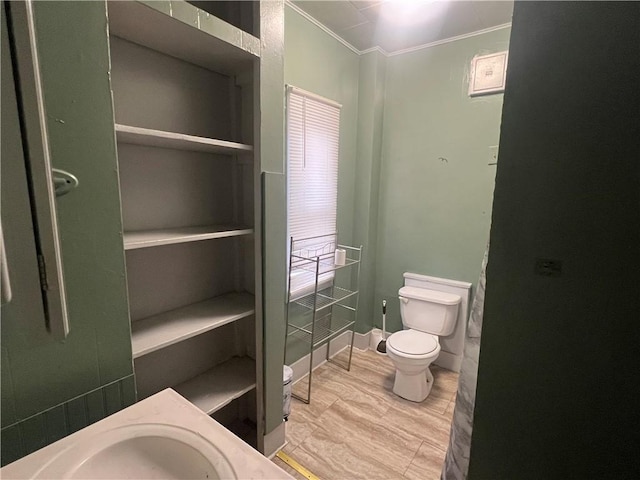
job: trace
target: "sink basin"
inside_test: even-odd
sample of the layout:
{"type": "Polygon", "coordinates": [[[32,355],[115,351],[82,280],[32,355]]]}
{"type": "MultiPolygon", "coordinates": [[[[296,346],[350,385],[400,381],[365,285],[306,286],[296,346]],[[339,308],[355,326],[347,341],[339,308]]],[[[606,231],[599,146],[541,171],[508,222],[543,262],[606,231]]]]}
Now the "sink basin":
{"type": "Polygon", "coordinates": [[[173,390],[167,389],[160,392],[12,463],[0,469],[0,479],[231,479],[292,479],[288,474],[173,390]]]}
{"type": "Polygon", "coordinates": [[[36,474],[34,478],[85,479],[236,479],[237,477],[229,461],[215,445],[190,431],[176,426],[157,424],[138,424],[120,427],[96,435],[82,443],[71,446],[55,457],[36,474]]]}

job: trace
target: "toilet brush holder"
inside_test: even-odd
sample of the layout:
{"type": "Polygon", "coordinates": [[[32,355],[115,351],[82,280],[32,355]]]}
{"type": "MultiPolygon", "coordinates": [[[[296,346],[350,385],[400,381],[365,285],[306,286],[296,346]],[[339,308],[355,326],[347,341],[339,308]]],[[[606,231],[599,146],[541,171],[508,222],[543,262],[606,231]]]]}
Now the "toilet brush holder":
{"type": "Polygon", "coordinates": [[[382,330],[381,341],[377,344],[376,351],[377,353],[387,355],[386,342],[386,300],[383,300],[382,305],[382,330]]]}

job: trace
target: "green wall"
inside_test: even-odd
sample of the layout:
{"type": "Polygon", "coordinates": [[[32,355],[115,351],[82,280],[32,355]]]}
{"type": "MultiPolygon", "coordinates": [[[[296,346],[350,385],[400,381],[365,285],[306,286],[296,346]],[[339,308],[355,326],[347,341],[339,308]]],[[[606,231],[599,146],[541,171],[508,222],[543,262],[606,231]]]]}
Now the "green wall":
{"type": "Polygon", "coordinates": [[[402,329],[397,294],[405,271],[476,283],[489,232],[492,196],[496,166],[491,166],[490,146],[498,145],[502,100],[502,94],[471,98],[467,94],[470,63],[474,55],[508,50],[509,28],[388,58],[382,149],[374,306],[379,305],[384,297],[388,300],[387,326],[392,331],[402,329]]]}
{"type": "Polygon", "coordinates": [[[260,101],[259,147],[262,175],[262,217],[263,253],[262,257],[263,313],[263,333],[265,434],[269,433],[282,424],[282,368],[284,352],[286,291],[286,208],[285,185],[284,119],[283,62],[284,43],[284,1],[261,2],[260,9],[261,52],[259,81],[260,101]]]}
{"type": "Polygon", "coordinates": [[[63,341],[55,341],[46,333],[44,324],[36,325],[19,312],[3,309],[2,330],[2,450],[4,463],[69,432],[67,402],[108,385],[114,385],[107,402],[85,404],[84,414],[88,424],[136,399],[133,384],[130,333],[122,240],[122,231],[112,106],[110,93],[108,47],[106,32],[106,4],[99,2],[35,2],[35,13],[53,166],[70,171],[79,178],[80,187],[57,201],[59,223],[71,329],[69,337],[63,341]],[[63,409],[43,416],[38,415],[54,407],[63,409]]]}
{"type": "Polygon", "coordinates": [[[516,2],[514,12],[492,223],[478,383],[469,477],[475,479],[639,478],[638,444],[640,419],[637,394],[640,297],[638,275],[640,271],[640,135],[640,96],[637,84],[640,73],[640,4],[633,2],[516,2]],[[535,275],[535,259],[550,259],[562,262],[561,276],[535,275]]]}
{"type": "Polygon", "coordinates": [[[286,83],[320,95],[342,104],[341,113],[338,200],[338,222],[339,241],[348,244],[353,242],[353,223],[354,187],[356,172],[356,165],[358,114],[359,56],[294,11],[289,7],[285,7],[285,53],[284,78],[286,83]]]}
{"type": "MultiPolygon", "coordinates": [[[[296,12],[290,7],[285,7],[285,51],[284,74],[285,84],[292,85],[328,98],[342,104],[340,123],[340,141],[338,185],[338,210],[337,223],[340,243],[354,244],[354,210],[357,152],[358,118],[359,56],[296,12]]],[[[293,362],[308,352],[308,345],[303,341],[291,337],[287,345],[287,363],[293,362]]],[[[303,314],[292,309],[290,315],[303,314]]]]}
{"type": "Polygon", "coordinates": [[[404,271],[409,271],[476,283],[479,274],[481,261],[488,238],[495,170],[490,148],[497,145],[503,94],[470,98],[467,93],[470,62],[474,56],[508,49],[509,28],[409,53],[387,57],[377,51],[359,56],[289,7],[285,8],[285,82],[333,99],[343,104],[342,111],[338,221],[341,240],[365,247],[361,274],[359,311],[355,330],[364,333],[381,323],[381,300],[388,299],[388,328],[393,331],[401,328],[397,291],[402,284],[404,271]]]}
{"type": "Polygon", "coordinates": [[[373,300],[376,277],[378,213],[380,183],[381,153],[387,60],[381,52],[371,52],[360,57],[360,68],[359,79],[357,149],[355,186],[354,190],[355,194],[353,209],[354,229],[354,244],[366,246],[363,252],[360,283],[360,300],[356,326],[358,332],[364,333],[370,331],[375,314],[380,314],[373,304],[373,300]]]}

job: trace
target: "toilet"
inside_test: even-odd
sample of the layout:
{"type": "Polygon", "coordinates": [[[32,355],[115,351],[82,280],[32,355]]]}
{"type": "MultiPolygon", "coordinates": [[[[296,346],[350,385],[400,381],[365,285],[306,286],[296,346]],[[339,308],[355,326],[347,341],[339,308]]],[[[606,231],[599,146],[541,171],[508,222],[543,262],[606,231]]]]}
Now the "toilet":
{"type": "Polygon", "coordinates": [[[400,310],[404,330],[392,334],[386,341],[387,354],[394,364],[396,370],[393,392],[401,397],[414,402],[422,402],[427,398],[433,385],[433,376],[429,369],[430,364],[437,359],[441,349],[438,337],[450,335],[454,330],[458,315],[458,310],[462,299],[459,295],[412,286],[404,286],[399,290],[400,310]]]}

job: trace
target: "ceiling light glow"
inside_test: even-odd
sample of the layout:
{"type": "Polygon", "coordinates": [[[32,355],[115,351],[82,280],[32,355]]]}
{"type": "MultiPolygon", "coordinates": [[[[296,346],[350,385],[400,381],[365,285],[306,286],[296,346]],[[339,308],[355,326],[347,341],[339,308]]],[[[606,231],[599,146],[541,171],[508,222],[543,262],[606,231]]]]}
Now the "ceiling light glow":
{"type": "Polygon", "coordinates": [[[440,15],[446,8],[447,1],[419,0],[388,0],[381,5],[380,10],[380,20],[390,25],[403,26],[409,26],[427,22],[431,19],[440,15]]]}

